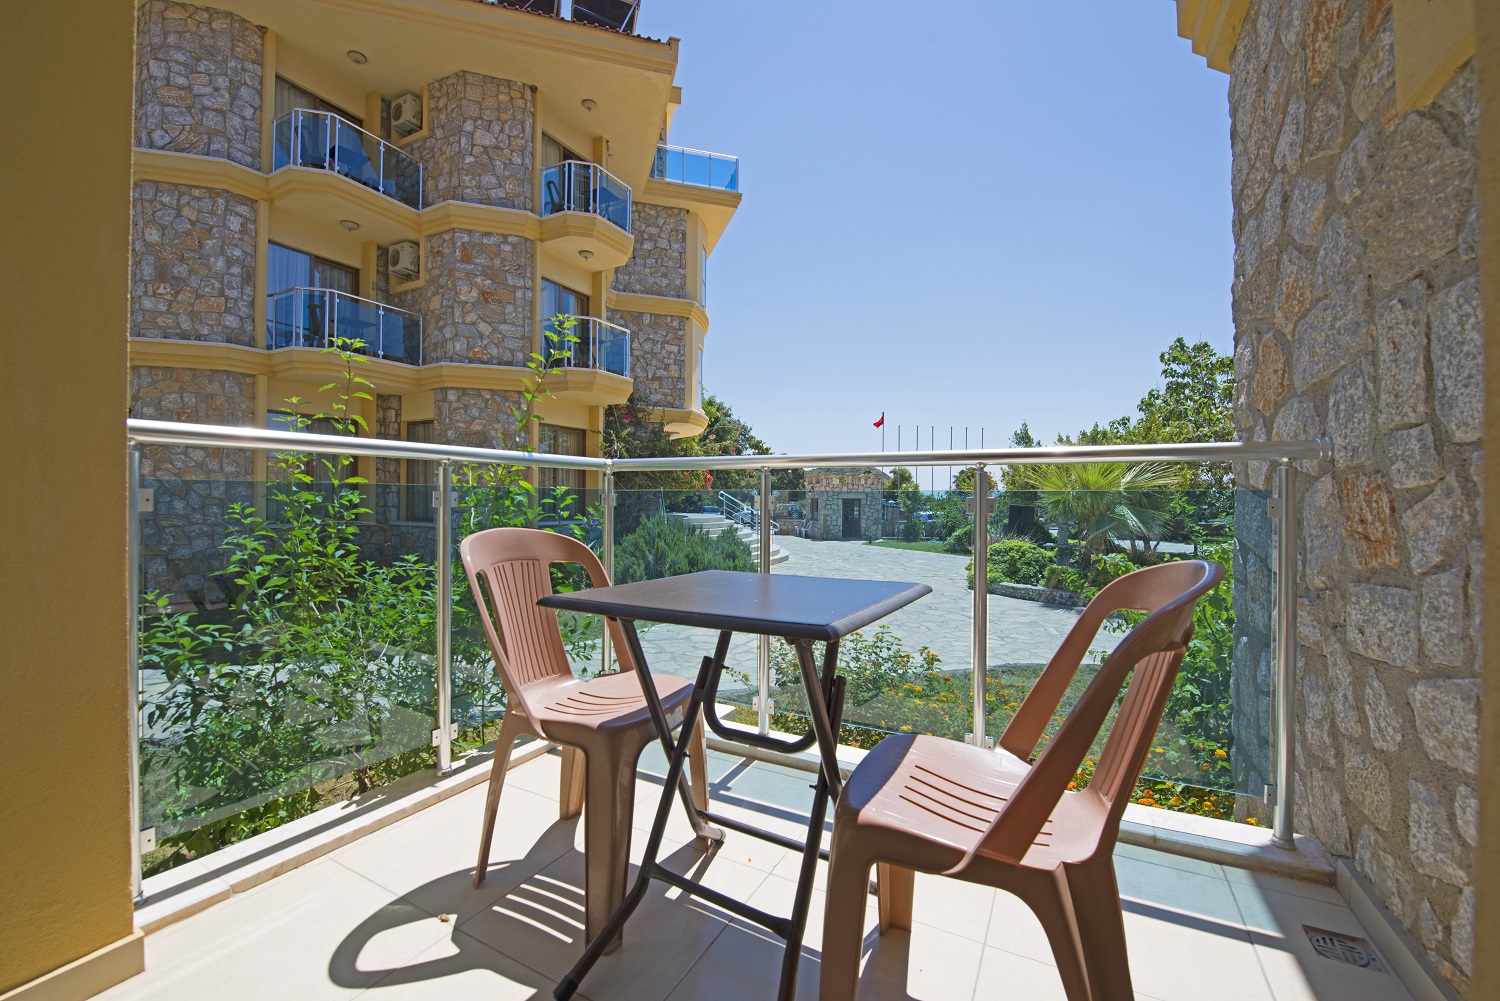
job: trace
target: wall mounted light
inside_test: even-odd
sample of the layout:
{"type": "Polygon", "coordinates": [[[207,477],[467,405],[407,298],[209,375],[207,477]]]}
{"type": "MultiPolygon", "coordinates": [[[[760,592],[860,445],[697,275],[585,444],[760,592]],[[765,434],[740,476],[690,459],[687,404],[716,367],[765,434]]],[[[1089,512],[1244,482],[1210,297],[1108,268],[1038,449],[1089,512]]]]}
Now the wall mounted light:
{"type": "Polygon", "coordinates": [[[360,227],[360,223],[356,221],[348,219],[344,219],[339,222],[340,226],[350,233],[357,231],[360,227]]]}
{"type": "Polygon", "coordinates": [[[581,102],[582,107],[587,111],[592,112],[598,106],[594,99],[584,98],[581,102]]]}
{"type": "Polygon", "coordinates": [[[346,53],[349,60],[356,65],[362,65],[366,64],[368,60],[366,55],[362,52],[358,50],[350,49],[346,53]]]}

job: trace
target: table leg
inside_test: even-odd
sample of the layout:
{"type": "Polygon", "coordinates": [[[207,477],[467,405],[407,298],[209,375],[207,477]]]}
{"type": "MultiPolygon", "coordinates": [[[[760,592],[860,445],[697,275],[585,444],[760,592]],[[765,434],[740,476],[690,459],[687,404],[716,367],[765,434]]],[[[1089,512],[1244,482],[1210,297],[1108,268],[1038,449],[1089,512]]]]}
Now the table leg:
{"type": "Polygon", "coordinates": [[[811,649],[811,641],[799,640],[794,644],[809,703],[809,718],[819,746],[823,777],[827,780],[829,794],[836,799],[841,795],[842,779],[837,764],[837,734],[829,719],[830,695],[838,689],[840,681],[829,668],[829,662],[837,657],[837,647],[831,643],[825,657],[825,682],[821,684],[811,649]]]}

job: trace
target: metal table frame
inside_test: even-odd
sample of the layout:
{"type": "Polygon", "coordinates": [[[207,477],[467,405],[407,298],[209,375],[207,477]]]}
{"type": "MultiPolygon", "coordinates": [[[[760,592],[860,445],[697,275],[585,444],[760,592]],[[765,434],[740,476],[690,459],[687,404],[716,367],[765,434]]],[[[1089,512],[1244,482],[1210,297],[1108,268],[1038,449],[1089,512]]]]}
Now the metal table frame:
{"type": "MultiPolygon", "coordinates": [[[[663,709],[632,618],[615,615],[641,679],[647,705],[669,764],[664,787],[637,876],[621,905],[552,993],[556,1001],[568,1001],[642,900],[652,880],[659,880],[770,930],[786,940],[777,998],[786,1001],[794,997],[801,948],[810,904],[817,860],[829,857],[821,844],[828,803],[842,792],[842,780],[837,761],[837,734],[842,716],[845,679],[836,672],[840,637],[931,591],[924,585],[913,585],[896,606],[883,609],[861,624],[827,637],[820,673],[812,648],[815,639],[786,637],[794,646],[808,700],[811,725],[808,734],[788,740],[725,726],[712,711],[731,639],[736,630],[776,636],[774,628],[721,628],[713,656],[703,658],[677,739],[663,709]],[[796,753],[818,745],[820,762],[805,842],[695,807],[684,768],[691,737],[700,713],[711,730],[723,739],[773,751],[796,753]],[[662,866],[658,859],[670,811],[674,786],[698,837],[719,842],[727,828],[802,853],[791,915],[772,915],[662,866]]],[[[590,612],[581,606],[591,591],[542,598],[540,605],[590,612]]]]}

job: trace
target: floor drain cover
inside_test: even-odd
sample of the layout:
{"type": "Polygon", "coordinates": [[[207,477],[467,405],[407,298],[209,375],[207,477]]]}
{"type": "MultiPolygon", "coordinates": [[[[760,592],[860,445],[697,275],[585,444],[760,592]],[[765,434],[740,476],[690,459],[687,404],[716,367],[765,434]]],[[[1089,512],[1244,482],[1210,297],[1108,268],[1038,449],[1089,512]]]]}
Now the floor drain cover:
{"type": "Polygon", "coordinates": [[[1383,973],[1387,972],[1378,955],[1366,940],[1307,926],[1302,926],[1312,947],[1320,956],[1346,964],[1383,973]]]}

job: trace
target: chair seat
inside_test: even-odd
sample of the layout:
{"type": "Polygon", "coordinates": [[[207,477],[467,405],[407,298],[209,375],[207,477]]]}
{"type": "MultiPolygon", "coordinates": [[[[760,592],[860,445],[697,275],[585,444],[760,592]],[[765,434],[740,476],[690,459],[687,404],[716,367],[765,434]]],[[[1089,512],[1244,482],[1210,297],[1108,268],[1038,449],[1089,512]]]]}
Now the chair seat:
{"type": "MultiPolygon", "coordinates": [[[[986,750],[952,740],[925,735],[894,735],[886,738],[854,769],[838,805],[835,824],[860,828],[864,838],[878,838],[881,848],[871,852],[871,857],[901,859],[903,864],[935,873],[953,868],[984,835],[1031,765],[1002,749],[986,750]]],[[[1029,869],[1052,869],[1062,864],[1086,861],[1099,847],[1098,833],[1108,811],[1102,796],[1086,790],[1065,792],[1021,863],[1029,869]]]]}
{"type": "MultiPolygon", "coordinates": [[[[533,708],[532,721],[545,737],[564,743],[584,745],[621,739],[630,731],[649,742],[655,735],[642,685],[643,678],[632,670],[585,680],[569,677],[556,677],[534,682],[525,689],[533,708]]],[[[686,679],[670,676],[652,676],[670,725],[674,728],[681,723],[692,691],[692,683],[686,679]]]]}

